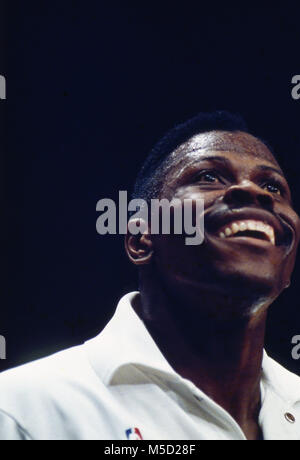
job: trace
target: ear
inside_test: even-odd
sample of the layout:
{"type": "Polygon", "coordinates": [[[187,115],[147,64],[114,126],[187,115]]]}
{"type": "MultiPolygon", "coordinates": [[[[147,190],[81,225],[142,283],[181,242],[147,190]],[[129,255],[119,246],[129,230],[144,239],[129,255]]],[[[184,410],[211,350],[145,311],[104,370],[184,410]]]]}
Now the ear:
{"type": "Polygon", "coordinates": [[[290,279],[286,284],[284,288],[284,289],[288,289],[290,287],[291,283],[290,279]]]}
{"type": "Polygon", "coordinates": [[[154,250],[153,246],[153,242],[151,236],[147,223],[142,219],[131,219],[128,225],[127,229],[127,233],[125,237],[125,249],[130,261],[136,265],[141,265],[150,264],[152,259],[154,250]],[[139,230],[138,234],[134,234],[133,229],[139,230]]]}

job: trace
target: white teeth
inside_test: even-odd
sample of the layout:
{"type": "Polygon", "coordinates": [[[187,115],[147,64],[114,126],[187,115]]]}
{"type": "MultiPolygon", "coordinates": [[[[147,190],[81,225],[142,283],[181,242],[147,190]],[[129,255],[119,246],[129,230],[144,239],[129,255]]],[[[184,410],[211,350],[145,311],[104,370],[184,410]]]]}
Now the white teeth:
{"type": "Polygon", "coordinates": [[[251,230],[256,230],[256,223],[252,221],[249,221],[247,227],[248,225],[248,229],[251,230]]]}
{"type": "Polygon", "coordinates": [[[236,221],[227,226],[219,233],[219,237],[224,238],[229,237],[239,232],[245,231],[247,230],[258,231],[265,234],[270,242],[275,246],[275,233],[273,228],[269,225],[261,221],[257,221],[251,219],[247,220],[241,221],[236,221]]]}
{"type": "Polygon", "coordinates": [[[232,231],[228,226],[225,230],[225,234],[226,236],[230,236],[233,232],[232,231]]]}
{"type": "Polygon", "coordinates": [[[239,226],[240,231],[244,231],[247,230],[247,224],[245,222],[241,222],[239,226]]]}
{"type": "Polygon", "coordinates": [[[265,225],[260,222],[258,222],[257,225],[257,230],[264,231],[265,229],[265,225]]]}
{"type": "Polygon", "coordinates": [[[232,225],[232,229],[233,233],[235,233],[239,231],[239,225],[237,223],[233,223],[232,225]]]}

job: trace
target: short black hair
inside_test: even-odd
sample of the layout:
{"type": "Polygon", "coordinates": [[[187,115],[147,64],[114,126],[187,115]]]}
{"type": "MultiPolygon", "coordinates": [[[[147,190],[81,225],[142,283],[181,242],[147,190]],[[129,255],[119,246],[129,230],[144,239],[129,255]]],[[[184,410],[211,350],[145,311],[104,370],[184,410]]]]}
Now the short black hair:
{"type": "MultiPolygon", "coordinates": [[[[132,198],[142,198],[148,202],[152,199],[158,197],[165,175],[167,168],[170,164],[170,154],[176,150],[181,145],[194,136],[201,133],[219,130],[232,132],[239,131],[249,133],[248,127],[245,121],[241,115],[223,110],[212,112],[202,112],[190,119],[172,128],[158,141],[147,157],[138,174],[133,188],[132,198]]],[[[267,146],[270,150],[269,144],[262,140],[267,146]]]]}

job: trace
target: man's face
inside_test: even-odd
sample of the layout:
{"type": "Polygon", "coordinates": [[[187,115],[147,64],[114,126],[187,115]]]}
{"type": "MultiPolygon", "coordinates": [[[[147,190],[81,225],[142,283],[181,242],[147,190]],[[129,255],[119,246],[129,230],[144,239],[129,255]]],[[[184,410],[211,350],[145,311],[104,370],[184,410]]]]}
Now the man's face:
{"type": "Polygon", "coordinates": [[[167,174],[160,198],[204,200],[204,219],[205,233],[204,242],[198,246],[186,246],[183,237],[162,235],[154,239],[154,259],[157,269],[166,289],[178,296],[198,298],[204,288],[222,292],[226,295],[234,295],[248,291],[253,298],[268,299],[275,299],[288,284],[294,265],[300,230],[300,220],[292,206],[290,190],[287,182],[278,164],[269,150],[262,142],[247,133],[214,131],[197,135],[181,146],[173,153],[174,161],[167,174]]]}

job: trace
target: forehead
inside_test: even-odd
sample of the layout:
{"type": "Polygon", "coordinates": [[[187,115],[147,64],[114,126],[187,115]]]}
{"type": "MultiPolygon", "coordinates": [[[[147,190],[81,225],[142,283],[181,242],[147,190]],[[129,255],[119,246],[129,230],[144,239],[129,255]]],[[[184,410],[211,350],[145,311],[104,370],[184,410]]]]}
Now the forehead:
{"type": "Polygon", "coordinates": [[[255,137],[247,133],[242,132],[210,131],[212,132],[198,134],[192,137],[187,141],[178,147],[171,155],[173,165],[180,163],[187,163],[200,159],[204,156],[208,155],[210,150],[223,152],[222,151],[230,154],[230,152],[243,154],[246,156],[250,156],[254,159],[261,160],[272,163],[279,167],[278,163],[266,145],[255,137]]]}

